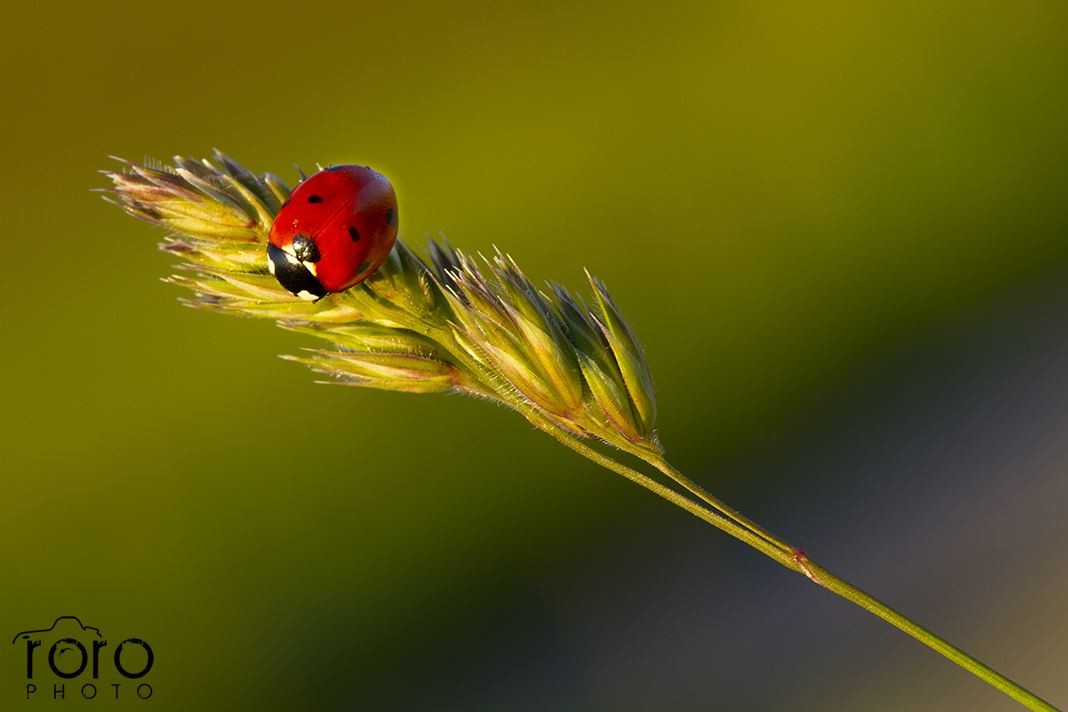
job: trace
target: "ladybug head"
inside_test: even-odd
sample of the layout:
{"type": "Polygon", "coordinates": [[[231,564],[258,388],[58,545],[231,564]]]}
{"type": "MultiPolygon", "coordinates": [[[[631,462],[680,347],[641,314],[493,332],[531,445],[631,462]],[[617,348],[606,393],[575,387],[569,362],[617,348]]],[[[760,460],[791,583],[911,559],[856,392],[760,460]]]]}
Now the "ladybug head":
{"type": "Polygon", "coordinates": [[[319,249],[316,243],[303,235],[298,235],[294,237],[291,246],[292,254],[300,261],[306,263],[316,263],[320,261],[321,257],[319,249]]]}
{"type": "Polygon", "coordinates": [[[327,295],[327,291],[316,277],[314,263],[319,261],[320,255],[318,248],[313,241],[299,234],[294,238],[290,248],[292,253],[269,243],[267,249],[269,270],[283,287],[302,299],[316,301],[327,295]]]}

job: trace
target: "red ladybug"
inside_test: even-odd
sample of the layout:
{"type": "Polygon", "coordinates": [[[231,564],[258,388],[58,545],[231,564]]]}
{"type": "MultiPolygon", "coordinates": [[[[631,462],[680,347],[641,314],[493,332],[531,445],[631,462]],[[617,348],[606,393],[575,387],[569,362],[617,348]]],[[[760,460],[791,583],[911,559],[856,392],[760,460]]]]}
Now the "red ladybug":
{"type": "Polygon", "coordinates": [[[270,232],[268,248],[268,268],[282,286],[297,296],[309,300],[317,300],[330,293],[343,291],[361,282],[377,270],[389,255],[397,235],[398,214],[395,192],[387,178],[368,167],[351,165],[329,167],[309,177],[296,187],[277,215],[270,232]]]}

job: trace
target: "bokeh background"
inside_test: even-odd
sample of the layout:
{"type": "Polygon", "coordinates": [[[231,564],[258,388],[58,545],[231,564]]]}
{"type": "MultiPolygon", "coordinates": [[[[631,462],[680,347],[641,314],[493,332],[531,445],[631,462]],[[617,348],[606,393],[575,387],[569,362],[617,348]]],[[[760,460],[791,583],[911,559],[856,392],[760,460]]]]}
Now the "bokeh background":
{"type": "MultiPolygon", "coordinates": [[[[2,191],[4,291],[0,632],[10,635],[72,613],[113,639],[139,634],[156,650],[152,700],[94,701],[114,709],[803,710],[1012,710],[1013,703],[890,627],[552,442],[512,414],[474,401],[314,386],[312,374],[274,357],[308,344],[267,324],[198,313],[178,306],[179,291],[160,283],[173,260],[155,249],[161,231],[128,219],[93,195],[109,153],[136,159],[225,150],[250,167],[294,178],[293,164],[368,162],[392,177],[401,201],[401,236],[415,244],[440,231],[465,250],[508,249],[532,276],[581,287],[584,265],[606,280],[645,345],[661,399],[660,435],[677,466],[820,561],[1056,703],[1068,705],[1068,376],[1068,6],[1061,2],[557,3],[124,3],[104,1],[5,7],[2,191]]],[[[50,709],[91,703],[23,698],[22,649],[12,645],[0,660],[0,708],[50,709]]]]}

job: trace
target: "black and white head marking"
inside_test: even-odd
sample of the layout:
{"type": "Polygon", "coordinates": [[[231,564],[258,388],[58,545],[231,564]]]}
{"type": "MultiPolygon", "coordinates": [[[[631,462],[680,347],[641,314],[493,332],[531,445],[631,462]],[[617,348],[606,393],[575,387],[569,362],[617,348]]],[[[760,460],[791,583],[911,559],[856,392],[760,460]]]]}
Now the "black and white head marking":
{"type": "Polygon", "coordinates": [[[306,256],[314,256],[314,260],[304,261],[272,244],[268,244],[267,255],[268,269],[283,287],[302,299],[316,301],[326,296],[327,292],[314,274],[314,262],[320,258],[314,243],[299,235],[294,241],[295,246],[299,239],[309,243],[314,252],[309,252],[307,246],[300,250],[306,256]]]}

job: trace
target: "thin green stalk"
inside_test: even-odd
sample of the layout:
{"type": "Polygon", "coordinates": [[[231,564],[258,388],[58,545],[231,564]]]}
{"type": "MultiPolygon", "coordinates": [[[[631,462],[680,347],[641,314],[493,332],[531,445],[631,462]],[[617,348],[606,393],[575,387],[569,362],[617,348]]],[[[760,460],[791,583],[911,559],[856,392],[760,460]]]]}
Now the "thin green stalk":
{"type": "Polygon", "coordinates": [[[1031,710],[1036,710],[1057,712],[1057,708],[935,634],[863,591],[810,560],[806,560],[807,566],[815,583],[852,602],[884,620],[968,671],[1031,710]]]}
{"type": "Polygon", "coordinates": [[[682,494],[631,468],[599,452],[555,425],[550,421],[532,413],[527,420],[569,448],[601,466],[626,478],[734,537],[744,542],[790,569],[803,573],[802,565],[759,534],[695,502],[682,494]]]}
{"type": "Polygon", "coordinates": [[[648,463],[719,512],[761,537],[785,553],[794,556],[797,549],[757,524],[705,490],[671,465],[658,453],[640,449],[627,449],[633,454],[648,463]]]}
{"type": "Polygon", "coordinates": [[[755,548],[787,568],[805,575],[809,580],[857,605],[891,624],[1031,710],[1057,712],[1057,708],[879,600],[812,561],[805,552],[772,535],[701,489],[658,455],[649,454],[646,460],[674,480],[699,496],[717,511],[726,514],[730,519],[703,509],[692,501],[659,484],[654,488],[643,482],[650,479],[578,442],[569,442],[570,438],[550,433],[568,447],[599,464],[628,478],[755,548]],[[738,536],[739,530],[745,532],[744,536],[738,536]],[[670,496],[660,490],[671,492],[670,496]]]}

